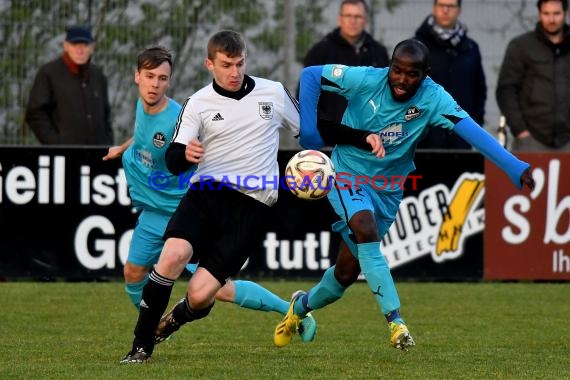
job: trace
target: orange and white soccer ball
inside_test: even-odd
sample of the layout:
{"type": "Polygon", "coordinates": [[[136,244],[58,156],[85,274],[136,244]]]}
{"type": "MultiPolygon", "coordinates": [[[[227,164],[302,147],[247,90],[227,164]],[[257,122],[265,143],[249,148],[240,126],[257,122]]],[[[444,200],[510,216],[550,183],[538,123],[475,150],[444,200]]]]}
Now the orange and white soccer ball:
{"type": "Polygon", "coordinates": [[[334,186],[335,176],[335,171],[333,163],[327,155],[317,150],[304,150],[295,154],[289,161],[285,170],[285,183],[291,192],[301,199],[308,200],[316,200],[325,197],[334,186]]]}

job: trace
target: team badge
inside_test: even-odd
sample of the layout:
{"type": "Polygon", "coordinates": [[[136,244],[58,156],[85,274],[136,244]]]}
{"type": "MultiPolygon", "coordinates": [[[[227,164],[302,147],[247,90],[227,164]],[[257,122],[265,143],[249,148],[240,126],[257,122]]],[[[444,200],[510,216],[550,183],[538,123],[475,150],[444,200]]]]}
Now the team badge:
{"type": "Polygon", "coordinates": [[[419,117],[421,115],[421,111],[415,106],[410,106],[406,112],[405,116],[405,120],[407,121],[410,121],[414,119],[419,117]]]}
{"type": "Polygon", "coordinates": [[[273,103],[271,102],[259,102],[259,113],[262,119],[269,120],[273,118],[273,103]]]}
{"type": "Polygon", "coordinates": [[[165,146],[166,142],[166,137],[162,132],[158,132],[154,134],[153,139],[153,144],[155,147],[160,149],[161,148],[165,146]]]}

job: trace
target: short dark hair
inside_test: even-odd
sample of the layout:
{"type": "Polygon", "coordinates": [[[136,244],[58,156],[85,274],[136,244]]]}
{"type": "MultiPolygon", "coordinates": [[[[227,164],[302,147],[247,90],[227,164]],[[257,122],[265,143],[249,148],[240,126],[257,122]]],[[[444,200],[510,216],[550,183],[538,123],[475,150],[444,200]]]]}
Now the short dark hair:
{"type": "Polygon", "coordinates": [[[362,4],[367,15],[369,13],[369,9],[367,3],[363,0],[343,0],[340,5],[339,10],[340,13],[344,5],[357,5],[362,4]]]}
{"type": "Polygon", "coordinates": [[[392,56],[392,62],[398,53],[407,54],[418,57],[422,67],[425,72],[428,72],[430,68],[429,59],[430,61],[430,55],[429,50],[425,44],[418,40],[414,38],[410,38],[402,41],[397,44],[394,48],[392,56]]]}
{"type": "Polygon", "coordinates": [[[168,62],[172,69],[172,56],[170,52],[165,48],[161,46],[154,46],[149,48],[148,48],[138,54],[137,59],[137,70],[139,71],[143,69],[150,70],[154,69],[161,65],[164,62],[168,62]]]}
{"type": "Polygon", "coordinates": [[[230,30],[223,30],[218,32],[211,37],[207,45],[207,49],[208,59],[213,60],[218,52],[224,53],[226,55],[231,58],[236,57],[246,51],[246,45],[242,36],[237,32],[230,30]]]}
{"type": "Polygon", "coordinates": [[[567,11],[568,9],[568,0],[538,0],[537,3],[537,7],[540,13],[541,10],[541,6],[545,3],[553,1],[557,1],[561,3],[564,11],[567,11]]]}
{"type": "MultiPolygon", "coordinates": [[[[457,4],[459,8],[460,8],[462,4],[462,0],[457,0],[457,4]]],[[[433,5],[436,5],[438,0],[434,0],[433,5]]]]}

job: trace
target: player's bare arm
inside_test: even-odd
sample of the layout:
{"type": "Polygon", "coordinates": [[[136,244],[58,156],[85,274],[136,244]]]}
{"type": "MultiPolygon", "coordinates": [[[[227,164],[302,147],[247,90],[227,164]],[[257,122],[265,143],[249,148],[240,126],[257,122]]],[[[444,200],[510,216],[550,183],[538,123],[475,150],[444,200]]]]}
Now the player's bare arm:
{"type": "Polygon", "coordinates": [[[102,158],[104,161],[121,157],[124,152],[131,144],[133,140],[133,137],[131,137],[122,144],[118,146],[113,146],[109,147],[107,155],[106,155],[102,158]]]}

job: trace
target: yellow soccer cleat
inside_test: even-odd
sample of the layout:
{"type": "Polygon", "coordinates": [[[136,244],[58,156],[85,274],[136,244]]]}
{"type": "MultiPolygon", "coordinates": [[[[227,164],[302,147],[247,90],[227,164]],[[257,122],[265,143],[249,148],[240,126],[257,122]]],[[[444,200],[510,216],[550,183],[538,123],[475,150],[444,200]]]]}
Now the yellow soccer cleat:
{"type": "Polygon", "coordinates": [[[297,333],[298,327],[301,322],[301,319],[298,315],[294,314],[294,306],[296,299],[304,294],[304,292],[295,292],[292,297],[288,311],[285,316],[275,329],[274,336],[274,344],[278,347],[284,347],[288,345],[291,341],[293,336],[297,333]]]}
{"type": "Polygon", "coordinates": [[[397,349],[407,352],[410,347],[415,346],[415,343],[407,328],[405,324],[399,324],[394,322],[390,322],[389,325],[391,336],[390,342],[391,346],[397,349]]]}

